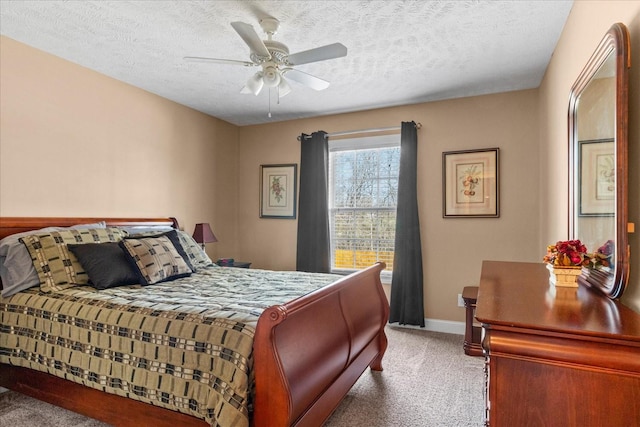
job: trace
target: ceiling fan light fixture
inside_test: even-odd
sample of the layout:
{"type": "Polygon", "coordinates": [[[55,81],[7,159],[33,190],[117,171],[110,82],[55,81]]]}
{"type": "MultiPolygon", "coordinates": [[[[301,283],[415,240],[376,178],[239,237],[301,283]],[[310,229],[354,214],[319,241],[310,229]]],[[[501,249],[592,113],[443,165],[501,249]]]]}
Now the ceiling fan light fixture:
{"type": "Polygon", "coordinates": [[[284,77],[281,77],[281,80],[278,86],[278,94],[279,98],[281,98],[285,96],[291,92],[291,88],[290,86],[284,77]]]}
{"type": "Polygon", "coordinates": [[[249,48],[251,61],[245,61],[215,58],[199,57],[184,57],[188,61],[238,65],[250,67],[259,67],[260,71],[253,75],[242,89],[240,93],[259,95],[264,87],[277,88],[278,99],[290,93],[292,89],[285,78],[295,81],[316,90],[323,90],[329,86],[329,82],[304,72],[292,68],[293,66],[328,60],[347,56],[347,48],[339,42],[291,54],[286,44],[272,39],[279,29],[280,22],[276,18],[270,17],[260,19],[260,25],[268,37],[264,41],[256,32],[252,25],[238,21],[230,23],[233,28],[249,48]]]}
{"type": "Polygon", "coordinates": [[[260,92],[264,84],[263,77],[263,72],[257,72],[248,80],[245,86],[241,92],[244,93],[251,93],[257,96],[260,92]],[[244,90],[247,89],[247,91],[244,90]]]}
{"type": "Polygon", "coordinates": [[[262,79],[265,86],[270,87],[276,87],[280,84],[281,80],[280,72],[278,71],[276,67],[272,66],[268,66],[264,68],[262,79]]]}

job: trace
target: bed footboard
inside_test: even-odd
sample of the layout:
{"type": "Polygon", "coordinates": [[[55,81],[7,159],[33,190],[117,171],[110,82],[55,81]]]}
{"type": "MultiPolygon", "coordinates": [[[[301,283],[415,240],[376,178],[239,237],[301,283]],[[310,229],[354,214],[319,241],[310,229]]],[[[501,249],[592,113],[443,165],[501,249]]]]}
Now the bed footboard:
{"type": "Polygon", "coordinates": [[[346,277],[324,288],[285,304],[271,307],[263,312],[258,322],[254,346],[256,393],[252,423],[254,427],[307,426],[320,426],[332,413],[349,390],[368,366],[375,370],[382,370],[381,361],[387,346],[387,339],[384,330],[389,314],[389,306],[380,281],[380,273],[385,267],[385,263],[379,263],[346,277]]]}

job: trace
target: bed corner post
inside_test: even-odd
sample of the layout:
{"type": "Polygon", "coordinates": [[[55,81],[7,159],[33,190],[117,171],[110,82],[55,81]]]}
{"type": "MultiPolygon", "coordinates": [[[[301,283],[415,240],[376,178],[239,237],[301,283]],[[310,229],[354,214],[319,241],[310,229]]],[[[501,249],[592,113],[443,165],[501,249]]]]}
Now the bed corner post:
{"type": "Polygon", "coordinates": [[[291,403],[288,385],[284,383],[284,375],[276,346],[275,327],[287,318],[287,310],[285,306],[278,305],[267,308],[260,317],[257,324],[254,344],[255,398],[253,416],[251,417],[252,427],[262,427],[285,426],[290,425],[291,403]]]}
{"type": "Polygon", "coordinates": [[[381,306],[382,314],[382,320],[378,337],[380,351],[376,357],[371,361],[370,368],[375,371],[383,371],[382,360],[388,346],[388,340],[385,332],[385,328],[388,323],[390,312],[388,301],[383,289],[379,274],[386,268],[386,264],[383,262],[377,262],[376,264],[379,268],[377,275],[378,287],[378,292],[382,302],[381,306]]]}

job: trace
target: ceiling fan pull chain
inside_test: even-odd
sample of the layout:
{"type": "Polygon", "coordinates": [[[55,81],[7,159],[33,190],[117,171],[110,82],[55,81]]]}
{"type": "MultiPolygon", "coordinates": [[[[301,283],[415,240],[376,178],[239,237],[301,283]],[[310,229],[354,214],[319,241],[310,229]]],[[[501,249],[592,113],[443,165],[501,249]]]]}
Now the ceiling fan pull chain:
{"type": "Polygon", "coordinates": [[[271,87],[269,87],[268,100],[269,98],[268,109],[268,117],[270,118],[272,117],[271,112],[271,87]]]}

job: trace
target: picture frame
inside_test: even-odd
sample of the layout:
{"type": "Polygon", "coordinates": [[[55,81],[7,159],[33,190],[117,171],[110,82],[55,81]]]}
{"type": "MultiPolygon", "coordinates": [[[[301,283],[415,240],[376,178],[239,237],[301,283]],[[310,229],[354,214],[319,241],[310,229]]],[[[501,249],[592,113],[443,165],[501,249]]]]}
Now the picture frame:
{"type": "Polygon", "coordinates": [[[443,218],[481,217],[488,218],[496,218],[500,216],[499,207],[499,148],[465,150],[443,152],[443,218]]]}
{"type": "Polygon", "coordinates": [[[615,209],[616,188],[615,175],[615,142],[613,138],[578,141],[578,188],[579,203],[578,216],[613,216],[615,209]]]}
{"type": "Polygon", "coordinates": [[[295,219],[297,208],[297,164],[273,164],[271,165],[261,165],[260,194],[260,218],[295,219]]]}

